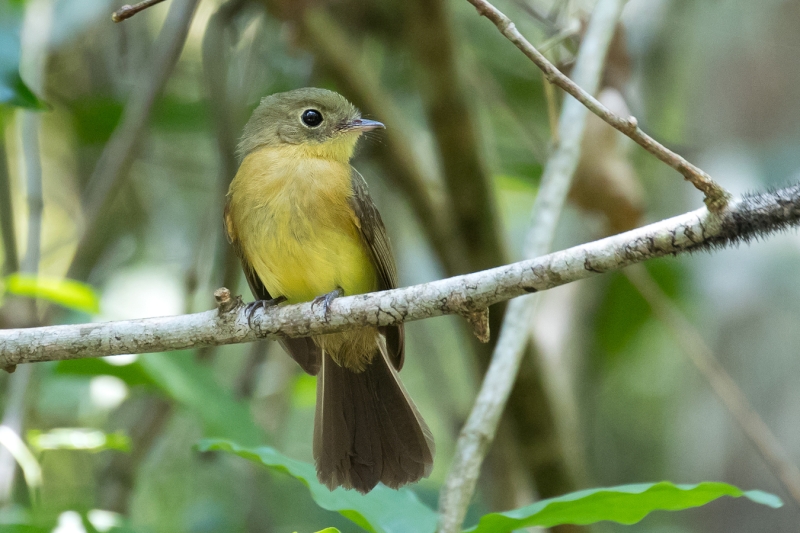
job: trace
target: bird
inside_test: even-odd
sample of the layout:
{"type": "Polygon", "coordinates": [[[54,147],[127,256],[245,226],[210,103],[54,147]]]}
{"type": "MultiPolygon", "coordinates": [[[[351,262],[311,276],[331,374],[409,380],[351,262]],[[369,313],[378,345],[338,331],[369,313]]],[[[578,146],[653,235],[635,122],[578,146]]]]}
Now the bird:
{"type": "MultiPolygon", "coordinates": [[[[397,270],[387,232],[362,175],[350,164],[359,139],[365,132],[384,128],[383,123],[362,118],[360,111],[339,93],[319,88],[301,88],[264,97],[246,124],[238,146],[240,165],[227,193],[224,220],[228,239],[238,256],[255,301],[247,307],[248,321],[259,308],[306,302],[322,306],[326,315],[334,298],[398,287],[397,270]]],[[[306,373],[318,376],[313,442],[313,453],[318,479],[332,491],[339,486],[366,494],[380,482],[393,489],[430,475],[436,447],[431,432],[398,376],[404,362],[404,328],[402,323],[383,327],[364,326],[342,332],[303,338],[284,338],[279,342],[306,373]]]]}

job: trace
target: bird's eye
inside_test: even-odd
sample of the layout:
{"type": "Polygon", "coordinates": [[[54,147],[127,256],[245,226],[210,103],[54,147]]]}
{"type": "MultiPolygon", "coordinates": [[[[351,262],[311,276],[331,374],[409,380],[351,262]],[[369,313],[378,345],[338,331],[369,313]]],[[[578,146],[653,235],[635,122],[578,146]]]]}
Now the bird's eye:
{"type": "Polygon", "coordinates": [[[307,109],[302,113],[301,118],[302,122],[306,125],[310,127],[314,127],[318,126],[322,123],[323,119],[322,114],[318,110],[312,109],[307,109]]]}

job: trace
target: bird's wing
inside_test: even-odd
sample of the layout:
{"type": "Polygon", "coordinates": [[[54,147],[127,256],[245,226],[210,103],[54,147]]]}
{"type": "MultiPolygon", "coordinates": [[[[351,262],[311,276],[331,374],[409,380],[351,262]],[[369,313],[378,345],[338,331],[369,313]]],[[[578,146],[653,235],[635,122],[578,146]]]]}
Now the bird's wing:
{"type": "MultiPolygon", "coordinates": [[[[225,205],[223,220],[228,241],[233,247],[240,260],[247,281],[253,295],[258,300],[269,300],[273,298],[268,291],[245,255],[237,237],[236,230],[230,215],[230,202],[225,205]]],[[[287,352],[308,374],[315,375],[319,372],[321,361],[321,351],[314,341],[309,337],[300,338],[283,338],[279,341],[287,352]]]]}
{"type": "MultiPolygon", "coordinates": [[[[396,288],[398,284],[396,267],[386,230],[380,215],[369,194],[365,180],[356,170],[352,169],[352,183],[353,195],[351,199],[351,205],[353,209],[363,242],[370,255],[378,275],[379,290],[386,290],[396,288]]],[[[392,363],[398,371],[402,368],[404,360],[404,324],[378,328],[385,337],[389,357],[392,363]]]]}

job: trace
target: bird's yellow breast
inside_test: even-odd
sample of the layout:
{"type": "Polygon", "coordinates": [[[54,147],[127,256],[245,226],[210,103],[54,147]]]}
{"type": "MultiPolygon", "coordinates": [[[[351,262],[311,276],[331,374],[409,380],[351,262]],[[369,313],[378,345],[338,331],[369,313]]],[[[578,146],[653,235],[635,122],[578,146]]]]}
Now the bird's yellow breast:
{"type": "Polygon", "coordinates": [[[282,145],[275,147],[264,147],[249,154],[243,161],[231,185],[229,193],[228,224],[244,255],[272,297],[285,296],[290,303],[307,301],[341,287],[347,295],[377,290],[377,278],[374,266],[361,240],[356,217],[350,206],[352,194],[351,168],[347,160],[325,158],[301,145],[282,145]]]}

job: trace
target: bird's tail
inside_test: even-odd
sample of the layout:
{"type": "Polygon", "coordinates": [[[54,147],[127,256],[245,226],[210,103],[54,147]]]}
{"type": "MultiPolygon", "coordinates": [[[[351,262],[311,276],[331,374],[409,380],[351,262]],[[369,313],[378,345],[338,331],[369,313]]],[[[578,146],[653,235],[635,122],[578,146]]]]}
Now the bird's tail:
{"type": "Polygon", "coordinates": [[[332,490],[340,485],[367,494],[379,481],[394,489],[429,475],[433,467],[434,445],[432,434],[399,379],[397,372],[388,360],[382,338],[379,337],[379,348],[364,370],[357,373],[338,365],[328,353],[323,353],[322,370],[318,378],[313,450],[319,480],[332,490]]]}

